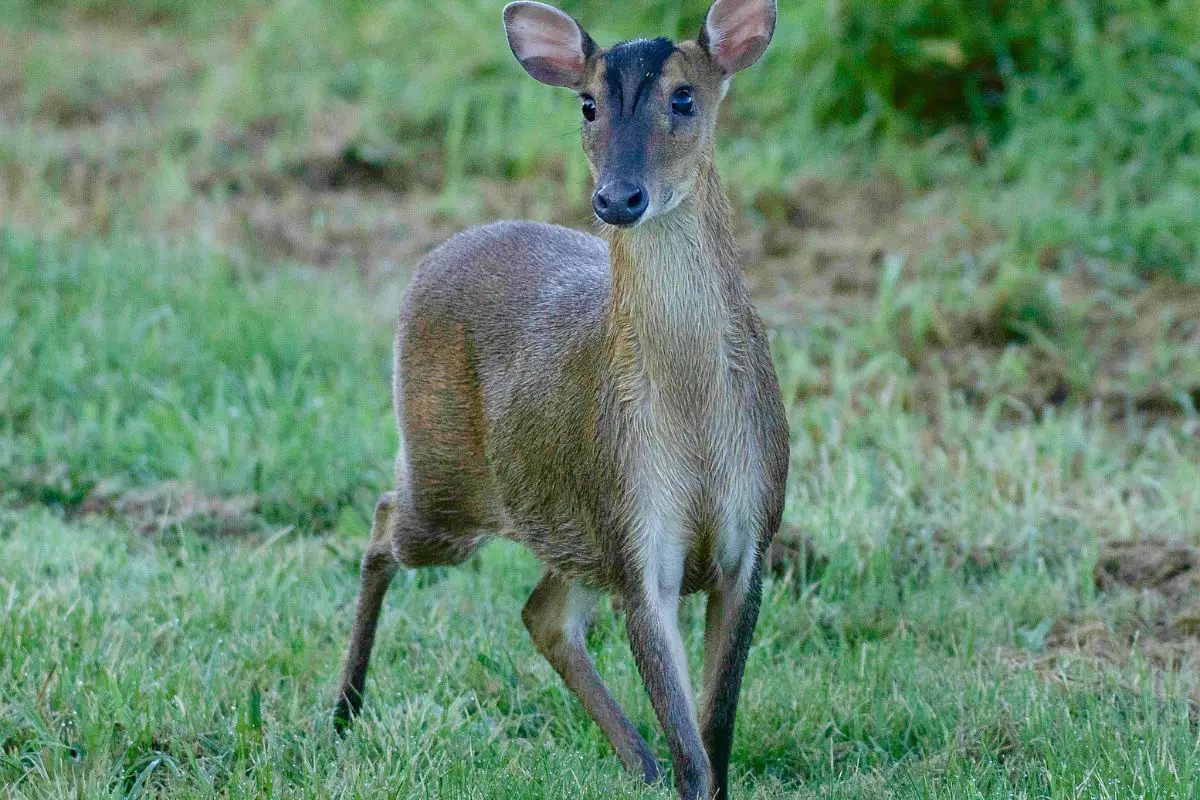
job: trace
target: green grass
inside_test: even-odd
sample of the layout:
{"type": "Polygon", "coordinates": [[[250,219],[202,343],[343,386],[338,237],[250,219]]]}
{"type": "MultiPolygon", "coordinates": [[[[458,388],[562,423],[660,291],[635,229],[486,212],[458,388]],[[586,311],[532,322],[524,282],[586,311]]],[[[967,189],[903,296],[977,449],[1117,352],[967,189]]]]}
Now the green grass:
{"type": "Polygon", "coordinates": [[[111,492],[173,479],[188,480],[211,494],[254,494],[261,498],[268,521],[320,528],[332,524],[341,508],[355,503],[368,509],[389,475],[395,436],[389,408],[390,325],[367,312],[372,300],[328,275],[294,272],[249,281],[220,259],[183,249],[159,249],[144,244],[57,246],[0,233],[0,375],[7,376],[0,387],[0,483],[26,497],[69,507],[81,503],[102,479],[111,492]]]}
{"type": "MultiPolygon", "coordinates": [[[[0,514],[0,779],[10,797],[386,797],[669,796],[668,791],[642,789],[622,773],[597,730],[526,639],[518,611],[538,575],[534,560],[514,546],[496,544],[465,569],[401,574],[390,596],[372,677],[369,713],[351,737],[339,743],[326,718],[350,617],[366,512],[386,483],[393,443],[387,408],[388,315],[357,279],[284,270],[258,276],[238,273],[202,248],[166,249],[126,240],[72,247],[10,234],[1,239],[4,299],[0,450],[9,499],[34,505],[0,514]],[[189,521],[147,536],[118,518],[72,518],[87,488],[102,479],[120,489],[185,479],[214,494],[254,493],[264,497],[262,532],[216,538],[189,521]]],[[[1097,594],[1091,573],[1104,540],[1153,535],[1193,542],[1200,505],[1200,446],[1184,418],[1110,426],[1101,411],[1084,408],[1014,419],[1002,396],[981,407],[947,393],[936,408],[920,402],[921,375],[866,329],[819,317],[776,338],[775,352],[794,432],[785,537],[812,550],[771,581],[750,666],[734,759],[741,797],[1184,797],[1200,791],[1200,733],[1191,699],[1200,665],[1176,639],[1182,659],[1166,671],[1138,639],[1169,633],[1173,611],[1133,593],[1097,594]],[[1105,654],[1068,644],[1075,625],[1098,622],[1116,644],[1105,654]]],[[[604,613],[592,638],[600,666],[659,753],[666,753],[625,644],[621,622],[604,613]]],[[[683,616],[697,671],[701,609],[689,602],[683,616]]]]}
{"type": "MultiPolygon", "coordinates": [[[[369,710],[349,739],[339,743],[326,717],[356,584],[356,547],[339,539],[300,537],[271,543],[212,541],[186,534],[169,544],[146,540],[108,523],[71,525],[41,510],[0,516],[0,577],[7,595],[0,650],[0,774],[10,797],[559,797],[667,797],[669,792],[642,790],[623,774],[597,730],[527,640],[519,622],[519,608],[538,575],[531,559],[511,546],[494,546],[471,568],[438,575],[402,575],[391,592],[373,672],[369,710]]],[[[1088,659],[1065,654],[1048,675],[1021,663],[1012,647],[1036,658],[1048,625],[1073,604],[1095,602],[1078,582],[1079,568],[1042,565],[1034,553],[982,581],[937,568],[920,580],[888,581],[894,555],[876,550],[860,577],[809,584],[788,580],[771,582],[748,672],[733,762],[742,797],[1187,797],[1200,789],[1197,724],[1185,693],[1194,676],[1170,677],[1160,691],[1132,689],[1155,683],[1154,670],[1133,656],[1120,669],[1101,670],[1088,659]]],[[[618,625],[604,615],[591,641],[601,669],[660,753],[663,749],[618,625]]],[[[684,626],[696,645],[701,613],[690,604],[684,626]]]]}

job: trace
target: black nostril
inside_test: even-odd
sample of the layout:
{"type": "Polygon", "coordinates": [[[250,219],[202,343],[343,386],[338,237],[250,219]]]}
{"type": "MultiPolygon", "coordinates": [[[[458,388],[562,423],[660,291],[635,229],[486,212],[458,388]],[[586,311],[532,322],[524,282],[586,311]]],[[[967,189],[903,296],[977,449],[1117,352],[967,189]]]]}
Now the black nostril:
{"type": "Polygon", "coordinates": [[[609,206],[607,199],[602,193],[597,193],[595,197],[595,203],[596,207],[600,210],[607,210],[609,206]]]}
{"type": "Polygon", "coordinates": [[[638,190],[633,193],[627,200],[627,207],[631,210],[638,210],[643,204],[644,195],[642,191],[638,190]]]}

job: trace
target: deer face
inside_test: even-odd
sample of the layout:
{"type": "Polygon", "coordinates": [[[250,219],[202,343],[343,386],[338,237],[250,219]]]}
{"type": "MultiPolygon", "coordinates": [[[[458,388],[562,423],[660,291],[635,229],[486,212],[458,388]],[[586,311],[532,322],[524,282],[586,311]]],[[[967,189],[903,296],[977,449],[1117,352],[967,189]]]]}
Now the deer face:
{"type": "Polygon", "coordinates": [[[534,2],[514,2],[505,7],[504,16],[510,46],[524,68],[542,83],[571,88],[579,94],[583,119],[583,146],[595,184],[592,206],[601,222],[625,228],[673,210],[690,195],[707,151],[711,150],[719,106],[733,73],[756,62],[769,43],[775,24],[775,0],[717,0],[709,11],[698,39],[677,44],[663,38],[628,42],[601,50],[574,19],[555,8],[534,2]]]}

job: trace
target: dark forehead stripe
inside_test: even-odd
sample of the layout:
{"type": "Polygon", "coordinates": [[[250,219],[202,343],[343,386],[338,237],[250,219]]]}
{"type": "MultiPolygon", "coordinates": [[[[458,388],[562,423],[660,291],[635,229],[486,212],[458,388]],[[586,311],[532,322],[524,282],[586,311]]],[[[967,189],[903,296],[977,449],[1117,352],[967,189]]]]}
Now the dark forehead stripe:
{"type": "Polygon", "coordinates": [[[637,40],[618,44],[605,53],[605,78],[611,98],[624,110],[625,86],[633,92],[633,107],[635,108],[641,93],[658,78],[665,63],[677,49],[669,39],[661,37],[650,40],[637,40]]]}

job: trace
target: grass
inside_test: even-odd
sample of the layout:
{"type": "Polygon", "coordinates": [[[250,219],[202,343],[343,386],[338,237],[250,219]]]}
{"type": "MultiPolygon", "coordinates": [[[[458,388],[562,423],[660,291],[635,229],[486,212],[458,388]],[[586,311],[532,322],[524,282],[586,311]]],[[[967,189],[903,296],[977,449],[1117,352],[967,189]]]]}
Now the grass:
{"type": "MultiPolygon", "coordinates": [[[[643,789],[622,773],[597,730],[529,643],[518,621],[520,604],[538,576],[533,561],[511,546],[495,546],[472,568],[436,576],[401,576],[390,595],[374,669],[368,713],[346,741],[338,741],[325,714],[354,593],[356,549],[341,540],[301,537],[268,544],[206,540],[185,534],[170,544],[142,539],[111,523],[68,524],[43,510],[0,517],[6,614],[0,628],[4,693],[0,700],[0,770],[7,797],[559,797],[668,797],[669,791],[643,789]]],[[[1024,604],[1034,619],[1081,595],[1073,572],[1026,563],[980,583],[940,571],[915,589],[887,632],[869,602],[831,586],[773,581],[749,667],[734,762],[741,797],[1185,797],[1200,789],[1195,715],[1174,679],[1158,693],[1129,689],[1150,682],[1151,669],[1132,655],[1123,668],[1105,672],[1067,655],[1050,677],[1016,663],[1004,648],[1037,645],[1011,607],[1024,604]]],[[[603,616],[591,640],[601,669],[659,751],[663,749],[618,625],[603,616]]],[[[694,644],[702,615],[693,603],[684,618],[694,644]]]]}
{"type": "Polygon", "coordinates": [[[185,249],[160,251],[147,246],[52,246],[0,234],[0,373],[10,376],[0,393],[0,482],[21,495],[69,507],[80,504],[103,479],[111,492],[173,479],[187,479],[211,494],[257,494],[268,522],[321,528],[331,526],[344,505],[370,506],[389,473],[395,435],[389,408],[390,327],[363,312],[367,299],[326,275],[283,274],[246,282],[226,262],[185,249]]]}
{"type": "MultiPolygon", "coordinates": [[[[366,513],[376,492],[386,487],[391,448],[386,389],[388,330],[361,282],[298,270],[240,277],[218,258],[131,242],[73,246],[5,236],[5,373],[24,377],[3,382],[5,481],[17,506],[0,517],[0,774],[10,797],[471,796],[668,796],[625,778],[595,727],[528,643],[518,611],[538,575],[535,562],[515,546],[494,545],[466,569],[402,574],[388,600],[366,719],[346,742],[333,736],[326,714],[349,622],[366,513]],[[143,532],[121,516],[86,517],[80,500],[102,479],[121,488],[187,479],[213,494],[261,493],[263,527],[237,536],[216,536],[194,519],[143,532]],[[50,464],[59,483],[17,480],[50,464]]],[[[1091,574],[1105,541],[1152,536],[1190,543],[1200,504],[1200,446],[1183,418],[1113,427],[1099,409],[1079,408],[1007,425],[1003,400],[980,408],[948,394],[936,410],[918,404],[920,377],[899,354],[875,344],[868,360],[854,350],[875,336],[820,318],[775,340],[776,360],[791,407],[793,465],[784,538],[811,551],[786,561],[772,581],[750,667],[734,759],[741,796],[886,797],[1179,797],[1197,792],[1196,658],[1187,638],[1171,635],[1173,620],[1190,612],[1132,591],[1097,593],[1091,574]],[[1076,647],[1072,630],[1099,622],[1111,652],[1076,647]]],[[[592,638],[601,669],[659,751],[664,751],[617,620],[605,613],[592,638]]],[[[690,602],[683,613],[696,669],[702,613],[690,602]]]]}
{"type": "MultiPolygon", "coordinates": [[[[0,414],[0,797],[671,797],[625,777],[597,729],[527,640],[518,615],[539,568],[520,548],[497,542],[463,569],[402,573],[387,600],[365,719],[342,741],[327,719],[373,501],[388,486],[396,441],[389,409],[390,340],[397,296],[419,254],[464,224],[508,215],[581,223],[587,184],[571,98],[533,84],[512,61],[499,30],[499,2],[279,2],[9,0],[0,10],[0,414]]],[[[748,672],[733,759],[738,797],[1200,797],[1200,580],[1200,342],[1197,6],[1193,0],[984,4],[986,13],[949,0],[786,4],[767,61],[734,81],[718,152],[738,209],[749,276],[769,320],[793,435],[788,505],[748,672]]],[[[615,18],[606,3],[564,2],[602,42],[649,32],[690,35],[706,4],[645,2],[615,18]]],[[[666,751],[625,643],[622,619],[604,611],[590,640],[601,671],[659,755],[666,751]]],[[[696,675],[701,612],[693,600],[681,612],[696,675]]]]}

